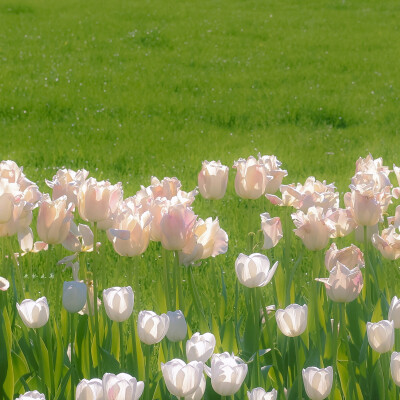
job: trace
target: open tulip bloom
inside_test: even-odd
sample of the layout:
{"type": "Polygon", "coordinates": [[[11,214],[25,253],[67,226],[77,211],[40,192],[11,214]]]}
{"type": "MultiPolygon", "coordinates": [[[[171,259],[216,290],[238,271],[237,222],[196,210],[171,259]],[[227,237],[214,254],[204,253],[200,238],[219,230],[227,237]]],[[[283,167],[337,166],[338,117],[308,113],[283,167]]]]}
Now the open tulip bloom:
{"type": "Polygon", "coordinates": [[[186,356],[189,361],[201,361],[204,363],[209,360],[213,353],[215,348],[216,342],[215,336],[211,333],[206,333],[202,335],[197,331],[186,343],[186,356]]]}
{"type": "Polygon", "coordinates": [[[340,249],[338,249],[336,243],[333,243],[327,251],[325,257],[325,265],[328,271],[330,271],[336,266],[337,262],[339,262],[344,265],[351,270],[356,267],[361,268],[365,266],[364,256],[360,249],[356,246],[352,244],[351,246],[340,249]]]}
{"type": "Polygon", "coordinates": [[[270,218],[269,213],[265,212],[267,213],[260,214],[261,220],[261,228],[263,232],[264,236],[264,240],[263,249],[269,249],[275,247],[279,241],[283,236],[281,219],[278,217],[270,218]]]}
{"type": "Polygon", "coordinates": [[[270,262],[267,256],[259,253],[255,253],[248,256],[240,253],[236,260],[235,265],[236,274],[240,282],[244,285],[250,288],[258,287],[262,287],[268,284],[271,280],[275,272],[278,265],[278,261],[270,268],[270,262]]]}
{"type": "Polygon", "coordinates": [[[201,362],[193,361],[187,364],[182,360],[178,359],[174,359],[165,363],[161,363],[161,368],[165,383],[169,392],[179,398],[188,396],[194,393],[199,386],[203,375],[204,364],[201,362]]]}
{"type": "Polygon", "coordinates": [[[89,380],[84,379],[80,381],[76,388],[76,400],[103,400],[103,391],[102,380],[96,378],[89,380]]]}
{"type": "Polygon", "coordinates": [[[330,299],[337,302],[350,302],[356,299],[362,290],[363,284],[363,278],[360,269],[356,267],[350,270],[344,265],[339,262],[337,262],[336,266],[331,270],[329,278],[316,278],[315,280],[325,284],[327,294],[330,299]]]}
{"type": "Polygon", "coordinates": [[[23,394],[18,397],[17,400],[46,400],[45,396],[46,395],[42,394],[36,390],[32,391],[30,391],[23,394]]]}
{"type": "Polygon", "coordinates": [[[267,392],[263,389],[264,388],[258,387],[250,391],[247,392],[248,400],[276,400],[277,398],[277,391],[274,389],[271,390],[273,391],[267,392]]]}
{"type": "Polygon", "coordinates": [[[389,351],[393,348],[394,342],[394,326],[393,321],[383,320],[376,323],[367,322],[367,331],[368,341],[373,350],[380,353],[384,353],[389,351]]]}
{"type": "Polygon", "coordinates": [[[30,299],[23,300],[21,304],[16,304],[17,309],[19,314],[25,325],[29,328],[39,328],[45,325],[49,318],[49,308],[46,297],[41,297],[35,301],[30,299]]]}
{"type": "Polygon", "coordinates": [[[333,378],[333,370],[331,366],[326,368],[320,369],[316,367],[310,367],[303,369],[302,373],[304,385],[306,392],[308,396],[311,400],[320,400],[324,399],[329,396],[332,388],[333,378]]]}

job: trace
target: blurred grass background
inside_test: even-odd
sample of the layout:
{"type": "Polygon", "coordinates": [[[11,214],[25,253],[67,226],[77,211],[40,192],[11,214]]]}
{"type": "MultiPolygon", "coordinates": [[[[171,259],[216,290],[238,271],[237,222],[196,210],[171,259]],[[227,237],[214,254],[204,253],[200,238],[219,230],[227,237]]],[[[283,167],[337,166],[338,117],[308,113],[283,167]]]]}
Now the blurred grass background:
{"type": "MultiPolygon", "coordinates": [[[[372,0],[265,0],[193,0],[89,1],[0,0],[0,150],[2,159],[11,159],[24,166],[25,174],[47,192],[44,179],[51,179],[58,168],[86,169],[96,178],[123,182],[126,196],[133,195],[141,184],[148,186],[151,177],[177,176],[183,182],[183,189],[190,190],[197,184],[197,175],[203,160],[220,160],[231,167],[235,159],[258,154],[276,154],[290,174],[283,183],[302,182],[310,175],[336,183],[341,193],[346,191],[358,157],[372,153],[374,157],[384,156],[385,165],[400,164],[399,106],[400,80],[399,2],[391,0],[380,2],[372,0]]],[[[231,270],[238,252],[246,250],[247,228],[259,229],[259,213],[271,208],[265,199],[250,203],[241,201],[233,192],[233,169],[227,195],[223,201],[211,203],[198,198],[194,204],[194,210],[203,217],[218,215],[230,238],[230,248],[225,263],[231,270]]],[[[112,284],[117,284],[117,277],[111,274],[112,284]]],[[[117,255],[109,251],[117,264],[117,255]]],[[[282,213],[275,208],[273,214],[282,213]]]]}

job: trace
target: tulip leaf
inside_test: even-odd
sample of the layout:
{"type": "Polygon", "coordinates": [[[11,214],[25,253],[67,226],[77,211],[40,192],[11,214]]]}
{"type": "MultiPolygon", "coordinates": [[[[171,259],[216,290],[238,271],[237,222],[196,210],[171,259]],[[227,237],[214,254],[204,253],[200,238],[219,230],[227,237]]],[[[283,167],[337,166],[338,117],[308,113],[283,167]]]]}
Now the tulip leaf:
{"type": "Polygon", "coordinates": [[[58,328],[57,322],[55,320],[52,326],[53,326],[54,333],[56,341],[56,354],[55,358],[54,375],[54,379],[55,387],[57,387],[58,382],[60,382],[62,372],[63,368],[64,354],[64,346],[61,338],[60,331],[58,328]]]}
{"type": "Polygon", "coordinates": [[[42,354],[38,355],[39,362],[41,365],[41,370],[43,374],[42,378],[47,388],[50,390],[51,386],[51,376],[50,371],[49,354],[48,350],[42,338],[40,336],[40,349],[41,350],[37,349],[42,354]]]}
{"type": "Polygon", "coordinates": [[[12,351],[12,362],[13,366],[14,380],[15,384],[19,381],[21,377],[26,375],[29,374],[29,368],[26,360],[23,354],[21,353],[20,355],[12,351]]]}
{"type": "Polygon", "coordinates": [[[12,355],[12,335],[11,326],[7,311],[5,308],[0,315],[0,398],[4,398],[6,400],[12,400],[14,393],[14,377],[12,355]]]}
{"type": "Polygon", "coordinates": [[[66,371],[60,384],[55,394],[54,399],[55,400],[63,400],[67,398],[66,394],[66,389],[69,382],[71,376],[72,370],[71,368],[66,368],[66,371]]]}
{"type": "Polygon", "coordinates": [[[111,353],[104,349],[105,348],[100,347],[100,351],[103,365],[107,366],[107,372],[111,373],[118,374],[120,369],[119,363],[111,353]]]}
{"type": "Polygon", "coordinates": [[[373,372],[372,377],[371,394],[371,398],[376,399],[384,399],[386,390],[385,389],[385,382],[384,375],[382,369],[381,363],[381,359],[379,359],[376,363],[373,372]]]}

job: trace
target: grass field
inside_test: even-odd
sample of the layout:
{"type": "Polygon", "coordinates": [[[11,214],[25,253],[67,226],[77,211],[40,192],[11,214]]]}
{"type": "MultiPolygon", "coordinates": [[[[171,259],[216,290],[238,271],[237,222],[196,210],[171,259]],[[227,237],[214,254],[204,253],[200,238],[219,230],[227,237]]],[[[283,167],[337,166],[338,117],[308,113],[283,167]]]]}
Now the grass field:
{"type": "MultiPolygon", "coordinates": [[[[398,1],[349,0],[281,1],[232,0],[142,1],[89,1],[0,0],[0,159],[11,159],[23,166],[25,174],[45,192],[50,192],[43,179],[51,179],[58,168],[87,169],[94,178],[123,182],[125,197],[132,195],[143,185],[150,185],[150,177],[178,176],[187,191],[194,189],[202,160],[219,160],[231,167],[235,159],[259,153],[276,155],[289,174],[283,183],[302,182],[309,176],[336,183],[341,193],[346,192],[358,158],[371,152],[374,157],[384,157],[384,165],[400,164],[400,71],[398,61],[400,52],[399,29],[400,6],[398,1]]],[[[269,205],[266,199],[243,201],[234,193],[233,179],[235,170],[231,170],[227,196],[221,201],[212,203],[198,197],[193,206],[200,217],[217,216],[230,238],[225,264],[228,298],[232,303],[235,280],[234,262],[238,254],[246,251],[248,231],[260,229],[259,213],[268,210],[274,215],[284,213],[269,205]]],[[[153,242],[140,265],[140,285],[150,291],[153,275],[144,273],[151,263],[158,263],[158,250],[153,242]]],[[[125,273],[131,261],[117,257],[107,242],[107,263],[125,273]]],[[[111,266],[108,272],[110,285],[121,284],[111,266]]],[[[135,312],[146,306],[147,299],[135,298],[135,312]]],[[[306,271],[311,258],[307,252],[298,271],[306,271]]],[[[197,279],[209,279],[210,271],[198,270],[197,279]]],[[[36,293],[43,282],[39,280],[30,282],[36,293]]],[[[299,252],[303,245],[296,239],[293,251],[299,252]]],[[[390,289],[397,288],[395,278],[388,282],[390,289]]],[[[304,296],[303,289],[298,289],[296,300],[304,296]]],[[[281,257],[282,247],[276,250],[276,258],[281,257]]],[[[386,271],[388,276],[399,276],[392,271],[386,271]]],[[[44,260],[46,256],[38,255],[36,260],[44,260]]],[[[353,236],[341,243],[351,243],[353,236]]],[[[60,250],[60,258],[68,253],[60,250]]],[[[42,272],[38,261],[38,275],[42,272]]]]}

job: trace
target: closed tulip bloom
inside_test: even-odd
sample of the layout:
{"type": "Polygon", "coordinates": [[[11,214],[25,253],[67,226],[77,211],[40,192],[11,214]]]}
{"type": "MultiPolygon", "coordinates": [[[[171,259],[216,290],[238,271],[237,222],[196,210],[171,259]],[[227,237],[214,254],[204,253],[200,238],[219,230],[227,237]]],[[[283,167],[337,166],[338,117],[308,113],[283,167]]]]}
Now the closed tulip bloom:
{"type": "Polygon", "coordinates": [[[90,178],[81,185],[77,196],[78,200],[78,208],[81,218],[86,221],[95,222],[100,222],[108,220],[116,211],[120,202],[122,199],[122,186],[120,182],[114,185],[107,181],[103,181],[97,182],[95,178],[90,178]]]}
{"type": "Polygon", "coordinates": [[[316,280],[325,284],[327,294],[330,299],[337,302],[350,302],[356,299],[362,290],[363,284],[363,278],[360,270],[357,266],[351,270],[339,262],[337,264],[330,272],[329,278],[317,278],[316,280]]]}
{"type": "Polygon", "coordinates": [[[273,391],[267,392],[262,388],[260,387],[253,389],[250,393],[250,391],[247,392],[248,400],[276,400],[277,398],[277,391],[274,389],[271,390],[273,391]]]}
{"type": "Polygon", "coordinates": [[[8,280],[3,277],[0,277],[0,290],[2,291],[6,291],[8,290],[10,285],[8,280]]]}
{"type": "Polygon", "coordinates": [[[181,310],[177,310],[173,312],[168,310],[167,314],[169,318],[169,327],[166,335],[169,340],[173,342],[177,342],[182,340],[186,338],[187,332],[187,326],[185,318],[181,310]]]}
{"type": "Polygon", "coordinates": [[[35,301],[30,299],[23,300],[21,304],[16,304],[17,309],[19,314],[25,325],[29,328],[39,328],[45,325],[49,318],[49,308],[46,297],[41,297],[35,301]]]}
{"type": "Polygon", "coordinates": [[[103,391],[102,380],[96,378],[89,380],[84,379],[80,381],[76,388],[76,400],[103,400],[104,396],[103,395],[103,391]]]}
{"type": "Polygon", "coordinates": [[[261,228],[263,232],[264,236],[264,240],[263,249],[269,249],[275,247],[279,241],[283,236],[282,226],[280,218],[278,217],[271,218],[268,212],[260,214],[261,220],[261,228]]]}
{"type": "Polygon", "coordinates": [[[247,374],[248,370],[247,364],[243,362],[243,360],[228,353],[228,351],[220,354],[213,354],[211,362],[211,368],[205,365],[205,371],[210,378],[212,386],[215,392],[222,396],[230,396],[235,394],[240,388],[247,374]]]}
{"type": "Polygon", "coordinates": [[[67,197],[63,196],[53,201],[49,198],[48,194],[45,194],[40,205],[37,221],[37,232],[41,240],[48,244],[58,244],[63,242],[67,237],[69,233],[72,216],[72,202],[67,207],[67,197]]]}
{"type": "Polygon", "coordinates": [[[308,396],[311,400],[321,400],[327,398],[331,392],[333,380],[333,370],[331,366],[320,369],[316,367],[309,367],[302,370],[303,381],[306,392],[308,396]]]}
{"type": "Polygon", "coordinates": [[[36,390],[32,391],[30,391],[23,394],[18,397],[17,400],[46,400],[45,395],[40,393],[36,390]]]}
{"type": "Polygon", "coordinates": [[[194,233],[193,230],[196,220],[196,216],[190,207],[189,208],[182,204],[171,204],[163,215],[160,221],[161,235],[161,242],[163,247],[168,250],[181,250],[187,246],[191,238],[194,233]]]}
{"type": "Polygon", "coordinates": [[[331,221],[324,216],[322,208],[310,207],[306,214],[301,211],[292,214],[293,221],[297,228],[294,230],[295,234],[301,238],[305,246],[310,250],[320,250],[326,247],[332,234],[334,233],[334,228],[331,221]]]}
{"type": "Polygon", "coordinates": [[[131,287],[130,286],[126,287],[114,287],[107,289],[103,291],[103,300],[106,313],[109,318],[114,321],[118,322],[122,322],[128,319],[132,313],[133,309],[134,301],[134,294],[131,287]]]}
{"type": "Polygon", "coordinates": [[[394,325],[393,321],[383,320],[376,323],[367,322],[367,331],[368,341],[373,350],[377,351],[379,353],[383,353],[387,352],[391,350],[394,344],[394,325]]]}
{"type": "Polygon", "coordinates": [[[400,386],[400,353],[398,352],[394,352],[391,354],[391,358],[390,365],[391,375],[393,380],[397,386],[400,386]]]}
{"type": "Polygon", "coordinates": [[[133,257],[142,254],[147,249],[150,239],[150,229],[151,215],[149,211],[140,214],[131,203],[127,203],[120,211],[115,220],[113,228],[109,230],[114,248],[117,253],[123,256],[133,257]]]}
{"type": "Polygon", "coordinates": [[[226,166],[222,165],[220,161],[213,161],[209,162],[205,160],[202,164],[202,169],[198,176],[198,184],[199,190],[202,196],[207,199],[222,199],[224,196],[227,188],[229,168],[226,166]]]}
{"type": "Polygon", "coordinates": [[[283,309],[278,309],[275,314],[277,324],[281,332],[286,336],[291,337],[295,337],[301,335],[305,330],[307,326],[308,307],[305,305],[301,306],[297,304],[292,304],[283,309]]]}
{"type": "Polygon", "coordinates": [[[169,326],[169,317],[165,314],[157,315],[154,311],[139,311],[137,326],[139,339],[144,343],[150,345],[160,342],[165,336],[168,330],[169,326]]]}
{"type": "Polygon", "coordinates": [[[87,298],[87,287],[85,283],[76,281],[66,281],[63,285],[63,295],[62,300],[64,308],[68,311],[72,313],[78,312],[85,306],[87,298]]]}
{"type": "Polygon", "coordinates": [[[325,257],[325,265],[328,271],[331,271],[336,265],[338,261],[343,264],[350,270],[356,267],[363,268],[365,265],[363,254],[359,248],[353,244],[350,246],[342,249],[338,249],[336,243],[333,243],[327,251],[325,257]]]}
{"type": "Polygon", "coordinates": [[[257,253],[252,254],[249,256],[240,253],[236,260],[235,265],[236,274],[240,282],[244,285],[250,288],[258,287],[262,287],[268,284],[271,280],[275,272],[279,262],[275,262],[271,269],[270,262],[267,256],[257,253]]]}
{"type": "Polygon", "coordinates": [[[243,159],[240,159],[234,162],[233,168],[237,169],[235,180],[235,189],[238,196],[247,199],[257,199],[265,193],[266,189],[267,181],[272,179],[272,177],[267,178],[267,172],[263,163],[258,161],[251,155],[247,160],[243,159]]]}
{"type": "Polygon", "coordinates": [[[204,374],[201,375],[201,380],[199,385],[195,391],[192,394],[185,396],[185,400],[199,400],[203,399],[206,387],[206,380],[204,374]]]}
{"type": "Polygon", "coordinates": [[[144,381],[137,381],[137,379],[126,373],[121,373],[117,375],[110,373],[106,373],[102,378],[104,400],[136,400],[140,398],[143,392],[144,388],[144,381]]]}
{"type": "Polygon", "coordinates": [[[201,361],[204,363],[209,360],[213,353],[215,348],[216,342],[215,336],[211,333],[206,333],[202,335],[197,331],[186,343],[186,356],[189,361],[201,361]]]}
{"type": "Polygon", "coordinates": [[[174,359],[165,363],[161,363],[161,368],[165,383],[169,392],[179,398],[188,396],[195,392],[200,385],[203,373],[204,364],[201,362],[193,361],[187,364],[183,361],[179,359],[174,359]]]}
{"type": "Polygon", "coordinates": [[[400,327],[400,302],[396,295],[394,296],[391,301],[389,310],[388,315],[388,319],[389,321],[393,321],[394,325],[394,328],[399,329],[400,327]]]}

